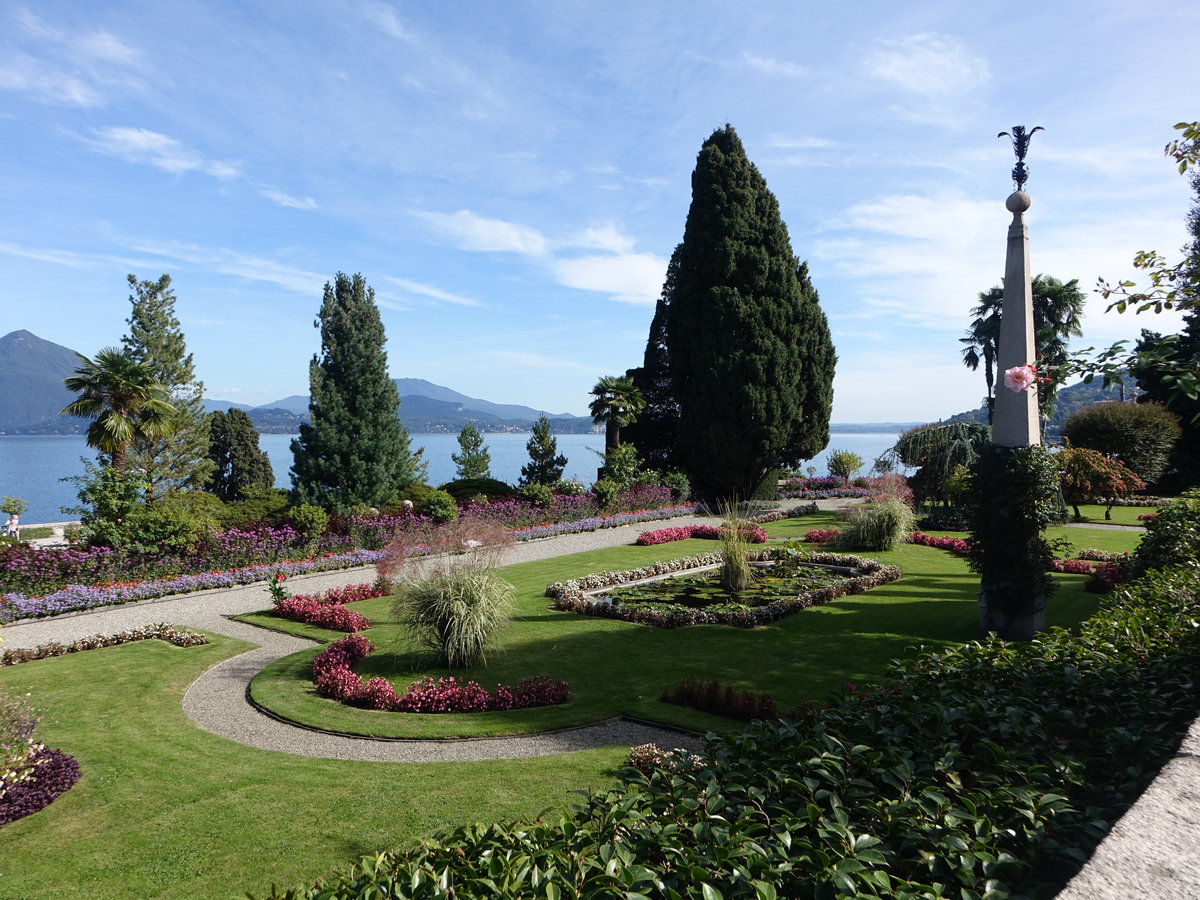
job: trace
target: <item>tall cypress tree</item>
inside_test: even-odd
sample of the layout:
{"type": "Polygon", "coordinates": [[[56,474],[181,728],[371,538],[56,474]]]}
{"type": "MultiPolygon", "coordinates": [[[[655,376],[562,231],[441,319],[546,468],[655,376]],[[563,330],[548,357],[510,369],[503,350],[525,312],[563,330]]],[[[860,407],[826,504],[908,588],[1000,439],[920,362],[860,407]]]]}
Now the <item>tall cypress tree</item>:
{"type": "Polygon", "coordinates": [[[204,384],[195,378],[192,354],[187,351],[185,338],[175,311],[176,299],[169,274],[164,274],[156,281],[141,281],[129,273],[131,315],[127,321],[130,331],[121,341],[132,358],[150,365],[158,381],[166,386],[173,409],[169,431],[158,437],[139,437],[134,443],[128,461],[130,466],[141,471],[147,485],[146,499],[154,499],[171,490],[201,489],[213,471],[208,456],[207,421],[202,402],[204,384]]]}
{"type": "Polygon", "coordinates": [[[395,383],[388,377],[384,330],[372,290],[359,273],[351,277],[339,272],[333,284],[326,283],[318,320],[314,323],[321,331],[322,352],[310,362],[310,425],[301,425],[299,437],[291,444],[294,460],[291,470],[294,500],[338,512],[359,504],[377,506],[391,500],[418,479],[418,464],[410,448],[408,434],[398,418],[399,398],[395,383]]]}
{"type": "Polygon", "coordinates": [[[205,488],[226,502],[245,499],[250,488],[271,488],[274,484],[274,472],[267,453],[259,448],[259,437],[250,418],[244,410],[233,408],[227,412],[215,411],[209,415],[210,458],[215,468],[205,488]]]}
{"type": "Polygon", "coordinates": [[[680,251],[678,246],[669,261],[664,287],[656,305],[644,354],[643,365],[626,373],[641,392],[645,402],[645,408],[635,421],[624,429],[625,439],[634,444],[647,467],[665,472],[679,469],[681,465],[677,445],[679,410],[671,382],[666,329],[669,301],[673,293],[680,251]]]}
{"type": "Polygon", "coordinates": [[[681,462],[700,496],[712,498],[749,497],[773,468],[794,465],[817,454],[827,443],[835,357],[826,321],[804,267],[798,265],[776,201],[730,125],[714,132],[701,148],[692,178],[693,197],[684,232],[664,294],[666,309],[666,351],[673,394],[679,408],[677,442],[681,462]]]}

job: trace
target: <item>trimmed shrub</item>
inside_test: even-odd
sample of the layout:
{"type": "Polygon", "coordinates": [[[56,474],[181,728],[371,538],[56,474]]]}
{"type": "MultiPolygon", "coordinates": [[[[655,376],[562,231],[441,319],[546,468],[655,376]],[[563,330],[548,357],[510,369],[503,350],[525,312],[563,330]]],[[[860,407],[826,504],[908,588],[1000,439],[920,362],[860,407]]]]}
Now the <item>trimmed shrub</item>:
{"type": "Polygon", "coordinates": [[[308,504],[301,504],[288,510],[287,515],[288,523],[308,542],[315,542],[324,532],[329,521],[329,515],[323,508],[308,504]]]}
{"type": "Polygon", "coordinates": [[[505,482],[492,478],[454,479],[441,485],[437,489],[449,494],[457,501],[464,501],[476,495],[483,495],[490,499],[502,499],[517,496],[517,490],[505,482]]]}
{"type": "Polygon", "coordinates": [[[538,507],[542,509],[548,509],[554,502],[555,496],[553,491],[549,486],[536,483],[532,483],[522,487],[519,493],[521,497],[538,507]]]}

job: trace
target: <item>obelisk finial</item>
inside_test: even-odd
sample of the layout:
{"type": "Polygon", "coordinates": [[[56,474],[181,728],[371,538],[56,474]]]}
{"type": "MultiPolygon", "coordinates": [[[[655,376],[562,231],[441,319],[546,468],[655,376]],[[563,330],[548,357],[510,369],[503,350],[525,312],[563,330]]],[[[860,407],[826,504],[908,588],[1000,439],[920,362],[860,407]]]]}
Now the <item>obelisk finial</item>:
{"type": "Polygon", "coordinates": [[[1010,137],[1017,160],[1016,164],[1011,172],[1016,191],[1022,191],[1028,178],[1028,171],[1024,161],[1033,134],[1044,129],[1040,125],[1027,132],[1024,126],[1013,126],[1011,132],[1000,132],[996,137],[1010,137]]]}

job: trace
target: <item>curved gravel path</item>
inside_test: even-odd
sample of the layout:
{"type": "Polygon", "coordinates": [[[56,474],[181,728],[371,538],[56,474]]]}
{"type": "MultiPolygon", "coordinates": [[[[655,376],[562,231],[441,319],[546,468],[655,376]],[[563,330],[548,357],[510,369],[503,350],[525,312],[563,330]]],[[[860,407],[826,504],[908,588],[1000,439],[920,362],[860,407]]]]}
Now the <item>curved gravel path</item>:
{"type": "MultiPolygon", "coordinates": [[[[256,648],[226,660],[210,668],[188,687],[183,699],[184,712],[203,728],[248,746],[313,757],[370,761],[415,762],[464,761],[542,756],[613,745],[653,743],[672,748],[700,749],[703,742],[696,735],[623,718],[558,731],[507,737],[440,740],[383,740],[320,732],[276,719],[257,708],[247,699],[250,682],[268,663],[314,645],[312,641],[232,621],[232,616],[264,609],[270,602],[264,584],[179,595],[55,617],[11,624],[3,629],[7,647],[31,647],[54,641],[69,642],[99,633],[108,634],[161,622],[218,633],[256,644],[256,648]]],[[[500,563],[505,565],[629,544],[642,532],[666,526],[677,518],[519,543],[506,548],[500,563]]],[[[297,577],[290,580],[308,594],[374,579],[373,566],[297,577]]],[[[720,518],[686,517],[689,524],[719,524],[720,518]]],[[[854,501],[818,501],[822,508],[836,508],[854,501]]]]}

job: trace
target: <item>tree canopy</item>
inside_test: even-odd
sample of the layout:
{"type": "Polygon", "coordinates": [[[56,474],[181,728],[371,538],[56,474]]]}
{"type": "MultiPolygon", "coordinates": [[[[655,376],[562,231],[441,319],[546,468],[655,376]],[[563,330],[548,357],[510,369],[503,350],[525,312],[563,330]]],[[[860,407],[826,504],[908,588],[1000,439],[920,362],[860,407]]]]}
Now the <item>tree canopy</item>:
{"type": "Polygon", "coordinates": [[[129,332],[121,342],[132,359],[150,366],[155,378],[166,388],[168,398],[174,408],[169,429],[160,434],[143,433],[136,436],[131,448],[131,464],[143,473],[147,500],[173,489],[200,489],[210,477],[211,465],[208,455],[207,421],[202,403],[204,384],[195,377],[192,353],[187,352],[186,341],[175,311],[176,300],[170,275],[164,274],[156,281],[141,281],[129,273],[131,313],[127,321],[129,332]]]}
{"type": "Polygon", "coordinates": [[[611,452],[620,442],[620,434],[622,428],[637,421],[637,417],[645,408],[646,402],[640,390],[629,375],[619,376],[603,376],[592,389],[589,410],[595,424],[605,425],[605,452],[611,452]]]}
{"type": "Polygon", "coordinates": [[[388,374],[385,333],[373,292],[361,275],[336,274],[334,282],[326,284],[316,327],[320,329],[322,349],[310,362],[310,424],[301,424],[299,437],[292,442],[293,461],[292,472],[294,501],[319,506],[331,512],[341,512],[355,505],[379,506],[391,500],[418,479],[419,462],[410,449],[409,436],[398,418],[399,398],[396,386],[388,374]]]}
{"type": "Polygon", "coordinates": [[[244,410],[232,408],[226,412],[215,411],[208,416],[210,448],[209,457],[213,464],[213,471],[204,488],[227,502],[245,499],[252,488],[271,488],[274,484],[273,468],[266,452],[259,448],[259,437],[250,418],[244,410]]]}
{"type": "Polygon", "coordinates": [[[758,169],[750,162],[733,128],[727,125],[704,141],[692,177],[692,199],[682,241],[675,251],[664,288],[665,346],[672,395],[679,408],[676,441],[680,460],[700,497],[750,496],[772,470],[814,457],[827,443],[835,357],[826,320],[805,269],[795,257],[776,200],[758,169]]]}
{"type": "Polygon", "coordinates": [[[458,438],[460,453],[451,455],[451,459],[456,465],[457,479],[471,479],[490,478],[490,453],[477,427],[469,421],[461,428],[458,438]]]}
{"type": "Polygon", "coordinates": [[[535,423],[527,447],[530,457],[530,462],[522,467],[520,475],[520,486],[536,484],[552,486],[561,482],[568,458],[558,453],[556,440],[552,435],[550,422],[546,416],[542,414],[535,423]]]}

